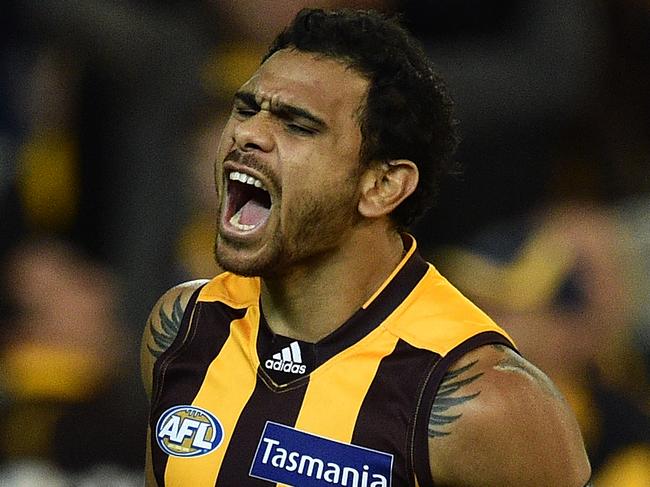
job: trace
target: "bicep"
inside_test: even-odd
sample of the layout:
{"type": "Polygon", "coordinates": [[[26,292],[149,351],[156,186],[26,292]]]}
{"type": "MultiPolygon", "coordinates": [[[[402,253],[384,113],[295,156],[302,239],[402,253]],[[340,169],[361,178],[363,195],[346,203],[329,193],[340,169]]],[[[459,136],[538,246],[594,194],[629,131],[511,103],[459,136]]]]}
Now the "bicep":
{"type": "Polygon", "coordinates": [[[432,412],[429,427],[429,447],[431,472],[435,480],[445,485],[550,485],[583,487],[589,475],[589,466],[577,423],[565,402],[545,375],[513,352],[499,347],[484,347],[465,357],[452,367],[440,386],[432,412]]]}
{"type": "Polygon", "coordinates": [[[141,358],[141,369],[142,379],[147,395],[151,397],[153,378],[153,366],[162,353],[173,343],[178,333],[185,310],[194,291],[208,281],[202,280],[197,280],[178,285],[166,292],[153,307],[146,324],[142,337],[140,354],[141,358]]]}

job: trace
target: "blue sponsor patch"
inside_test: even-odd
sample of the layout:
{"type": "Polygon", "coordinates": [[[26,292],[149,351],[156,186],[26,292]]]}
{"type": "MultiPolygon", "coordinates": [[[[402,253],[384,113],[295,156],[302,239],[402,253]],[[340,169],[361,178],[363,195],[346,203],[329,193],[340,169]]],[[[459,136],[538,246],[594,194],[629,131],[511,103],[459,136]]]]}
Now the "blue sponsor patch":
{"type": "Polygon", "coordinates": [[[350,487],[387,487],[391,486],[393,455],[386,453],[318,436],[276,423],[268,421],[265,426],[250,470],[250,476],[274,482],[303,487],[330,487],[335,485],[350,487]]]}

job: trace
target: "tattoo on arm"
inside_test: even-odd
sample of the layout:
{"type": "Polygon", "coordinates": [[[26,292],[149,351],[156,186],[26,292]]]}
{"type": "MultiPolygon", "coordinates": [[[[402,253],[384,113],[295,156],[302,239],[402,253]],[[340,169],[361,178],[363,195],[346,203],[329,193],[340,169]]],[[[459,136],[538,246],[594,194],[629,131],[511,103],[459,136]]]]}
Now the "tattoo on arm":
{"type": "Polygon", "coordinates": [[[159,312],[160,330],[155,326],[153,317],[151,317],[148,324],[154,344],[147,344],[149,351],[156,359],[166,350],[170,347],[178,332],[184,312],[181,303],[181,295],[179,294],[173,302],[171,317],[161,306],[159,312]]]}
{"type": "Polygon", "coordinates": [[[513,372],[524,375],[533,380],[548,394],[557,400],[564,401],[564,399],[558,390],[544,373],[538,369],[532,364],[524,360],[521,356],[511,349],[502,345],[494,344],[493,348],[504,353],[503,357],[495,367],[497,370],[513,372]]]}
{"type": "Polygon", "coordinates": [[[434,401],[429,419],[428,428],[428,434],[431,438],[448,436],[451,432],[442,430],[444,427],[453,423],[462,416],[457,407],[473,399],[479,395],[480,391],[470,394],[463,395],[461,389],[474,381],[483,375],[483,372],[472,375],[468,372],[478,361],[474,361],[460,368],[448,372],[444,377],[441,383],[434,401]]]}
{"type": "Polygon", "coordinates": [[[504,354],[503,358],[502,358],[495,367],[501,370],[511,370],[509,371],[528,373],[527,369],[521,361],[521,357],[508,352],[509,349],[503,345],[497,344],[492,344],[492,348],[504,354]]]}

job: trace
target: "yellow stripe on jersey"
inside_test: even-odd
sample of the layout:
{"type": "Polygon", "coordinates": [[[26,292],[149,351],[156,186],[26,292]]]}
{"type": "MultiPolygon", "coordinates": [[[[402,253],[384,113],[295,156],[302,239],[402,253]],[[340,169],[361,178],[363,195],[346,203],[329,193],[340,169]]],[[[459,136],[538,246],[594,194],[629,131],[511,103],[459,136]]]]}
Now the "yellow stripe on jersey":
{"type": "Polygon", "coordinates": [[[256,384],[256,368],[252,367],[248,345],[256,342],[257,328],[250,325],[259,321],[259,311],[257,307],[251,307],[244,318],[231,322],[231,334],[219,354],[210,365],[202,385],[192,405],[211,411],[219,420],[224,430],[224,438],[222,444],[210,454],[194,458],[179,458],[170,455],[165,472],[165,485],[171,487],[187,487],[187,479],[192,479],[193,485],[213,485],[218,473],[240,413],[252,394],[256,384]],[[224,395],[222,391],[229,391],[224,395]]]}
{"type": "Polygon", "coordinates": [[[433,268],[430,264],[427,273],[410,295],[392,314],[383,325],[389,328],[413,346],[430,350],[444,356],[465,339],[483,332],[493,331],[505,336],[513,343],[512,339],[482,311],[474,305],[433,268]]]}
{"type": "Polygon", "coordinates": [[[200,291],[197,301],[210,302],[218,301],[223,303],[230,307],[240,309],[246,307],[257,306],[259,298],[260,282],[259,278],[249,278],[236,275],[228,272],[224,272],[211,280],[200,291]]]}
{"type": "Polygon", "coordinates": [[[357,346],[372,341],[372,347],[366,350],[361,357],[356,356],[354,362],[354,373],[344,365],[336,367],[339,363],[345,361],[348,355],[357,353],[354,346],[335,356],[312,373],[309,384],[295,428],[311,433],[344,442],[350,442],[362,403],[375,376],[382,358],[390,354],[396,346],[398,338],[379,327],[357,344],[357,346]],[[341,398],[345,398],[345,408],[341,404],[341,398]]]}

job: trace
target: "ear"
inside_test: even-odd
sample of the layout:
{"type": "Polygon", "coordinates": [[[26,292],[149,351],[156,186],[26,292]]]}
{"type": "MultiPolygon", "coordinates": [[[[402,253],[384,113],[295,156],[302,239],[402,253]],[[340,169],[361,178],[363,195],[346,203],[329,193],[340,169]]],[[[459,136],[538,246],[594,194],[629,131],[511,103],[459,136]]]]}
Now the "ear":
{"type": "Polygon", "coordinates": [[[418,168],[414,162],[404,159],[398,159],[385,162],[377,163],[365,170],[360,179],[360,196],[358,207],[360,214],[368,218],[376,218],[390,214],[399,204],[412,194],[417,186],[419,178],[418,168]]]}

